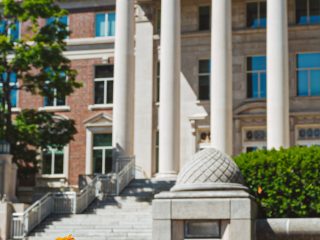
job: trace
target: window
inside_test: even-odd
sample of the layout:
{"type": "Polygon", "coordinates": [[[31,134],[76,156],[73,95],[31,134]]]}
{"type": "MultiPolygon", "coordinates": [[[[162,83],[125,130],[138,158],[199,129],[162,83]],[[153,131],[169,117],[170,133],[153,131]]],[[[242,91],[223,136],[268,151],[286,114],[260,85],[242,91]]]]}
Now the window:
{"type": "Polygon", "coordinates": [[[248,57],[247,60],[247,97],[250,98],[265,98],[266,96],[266,57],[264,56],[254,56],[252,57],[248,57]]]}
{"type": "Polygon", "coordinates": [[[1,35],[5,35],[10,36],[12,40],[18,40],[20,35],[20,23],[18,22],[15,23],[10,26],[13,26],[7,29],[8,22],[4,20],[3,20],[1,21],[0,22],[0,33],[1,35]]]}
{"type": "MultiPolygon", "coordinates": [[[[58,93],[56,89],[50,89],[49,91],[51,92],[52,96],[45,96],[44,99],[44,106],[47,107],[52,107],[65,106],[66,104],[66,98],[67,97],[58,95],[58,93]]],[[[65,73],[61,73],[59,74],[61,78],[66,78],[66,77],[65,73]]],[[[48,79],[47,83],[49,84],[50,81],[48,79]]],[[[50,71],[49,69],[48,71],[50,71]]]]}
{"type": "MultiPolygon", "coordinates": [[[[68,26],[68,17],[67,15],[59,18],[58,19],[59,22],[64,24],[64,25],[68,26]]],[[[56,18],[54,17],[50,17],[52,18],[47,19],[47,23],[48,25],[54,22],[55,20],[56,22],[56,18]]]]}
{"type": "Polygon", "coordinates": [[[243,152],[251,152],[255,151],[259,149],[266,149],[266,144],[267,146],[266,140],[267,142],[267,136],[266,129],[263,127],[256,127],[258,128],[253,128],[243,129],[243,135],[242,137],[243,141],[242,146],[243,144],[243,152]]]}
{"type": "Polygon", "coordinates": [[[198,85],[199,83],[198,92],[199,96],[199,100],[209,100],[210,98],[210,70],[211,68],[210,63],[211,65],[210,60],[199,60],[199,65],[198,63],[199,70],[198,81],[199,79],[198,85]]]}
{"type": "Polygon", "coordinates": [[[247,27],[252,28],[266,28],[266,14],[267,10],[266,3],[265,1],[260,1],[256,2],[251,2],[247,3],[247,27]]]}
{"type": "Polygon", "coordinates": [[[111,36],[115,36],[115,20],[116,16],[114,12],[109,12],[111,13],[100,13],[96,14],[96,37],[102,37],[111,36]]]}
{"type": "Polygon", "coordinates": [[[156,33],[159,34],[161,33],[161,9],[157,9],[156,12],[156,16],[157,14],[156,19],[156,25],[155,23],[156,29],[156,33]]]}
{"type": "Polygon", "coordinates": [[[320,146],[320,127],[319,125],[316,125],[312,126],[297,126],[296,129],[296,145],[303,146],[310,146],[315,145],[320,146]]]}
{"type": "Polygon", "coordinates": [[[303,54],[298,54],[297,57],[297,95],[300,96],[320,96],[320,53],[305,53],[303,54]]]}
{"type": "Polygon", "coordinates": [[[308,24],[319,24],[320,22],[320,0],[296,0],[296,23],[299,24],[303,25],[308,24]]]}
{"type": "MultiPolygon", "coordinates": [[[[18,97],[18,84],[17,77],[16,73],[10,73],[9,79],[10,83],[11,92],[10,93],[11,103],[11,107],[17,107],[18,97]]],[[[7,73],[3,73],[2,76],[2,81],[6,81],[6,79],[8,75],[7,73]]],[[[0,83],[0,92],[2,92],[2,83],[0,83]]]]}
{"type": "Polygon", "coordinates": [[[64,174],[64,157],[65,159],[64,149],[60,150],[52,148],[49,147],[49,148],[43,151],[42,156],[42,174],[47,175],[59,175],[64,174]]]}
{"type": "Polygon", "coordinates": [[[155,138],[156,138],[155,145],[155,168],[156,166],[155,172],[158,173],[159,171],[159,131],[157,130],[155,138]]]}
{"type": "Polygon", "coordinates": [[[114,65],[105,65],[101,66],[96,66],[95,69],[94,90],[94,103],[97,104],[112,104],[113,102],[113,83],[114,65]]]}
{"type": "Polygon", "coordinates": [[[202,31],[206,30],[210,30],[211,26],[211,10],[210,6],[202,6],[200,7],[199,8],[199,30],[202,31]]]}
{"type": "Polygon", "coordinates": [[[93,137],[93,172],[96,174],[106,174],[111,172],[112,170],[112,134],[94,134],[93,137]]]}

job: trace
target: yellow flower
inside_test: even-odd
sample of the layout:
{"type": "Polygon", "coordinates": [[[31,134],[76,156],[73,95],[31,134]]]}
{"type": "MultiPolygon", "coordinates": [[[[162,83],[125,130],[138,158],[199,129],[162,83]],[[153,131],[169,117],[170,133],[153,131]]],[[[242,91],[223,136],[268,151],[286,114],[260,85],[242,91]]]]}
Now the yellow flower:
{"type": "Polygon", "coordinates": [[[56,238],[56,240],[75,240],[75,239],[71,234],[65,237],[59,238],[61,237],[56,238]]]}

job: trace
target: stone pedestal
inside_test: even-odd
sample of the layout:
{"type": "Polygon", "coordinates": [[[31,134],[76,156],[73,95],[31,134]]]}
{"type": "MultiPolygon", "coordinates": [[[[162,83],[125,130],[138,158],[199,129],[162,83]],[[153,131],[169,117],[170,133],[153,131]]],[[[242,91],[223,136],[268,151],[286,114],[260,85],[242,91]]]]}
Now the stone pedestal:
{"type": "Polygon", "coordinates": [[[214,149],[206,149],[195,154],[192,160],[186,164],[178,176],[176,185],[172,188],[170,192],[165,192],[158,194],[153,202],[153,240],[217,239],[228,240],[255,240],[255,220],[257,213],[257,206],[252,196],[248,193],[248,189],[243,185],[243,179],[239,169],[232,159],[218,150],[214,149]]]}
{"type": "Polygon", "coordinates": [[[7,201],[16,201],[16,193],[15,195],[16,188],[17,168],[16,163],[15,165],[12,161],[12,155],[6,154],[0,154],[0,198],[1,200],[4,196],[7,201]]]}
{"type": "MultiPolygon", "coordinates": [[[[153,240],[181,240],[188,239],[188,224],[197,222],[199,229],[198,233],[201,234],[202,225],[216,224],[218,230],[217,235],[211,239],[236,240],[255,240],[255,234],[254,228],[255,224],[254,220],[257,212],[257,208],[254,201],[244,188],[235,190],[200,191],[172,192],[164,192],[156,196],[156,198],[153,202],[153,240]]],[[[206,235],[203,236],[199,235],[195,239],[204,239],[206,235]]]]}
{"type": "Polygon", "coordinates": [[[11,204],[4,202],[0,202],[0,240],[4,240],[9,239],[10,235],[11,219],[12,214],[13,212],[13,208],[11,204]]]}

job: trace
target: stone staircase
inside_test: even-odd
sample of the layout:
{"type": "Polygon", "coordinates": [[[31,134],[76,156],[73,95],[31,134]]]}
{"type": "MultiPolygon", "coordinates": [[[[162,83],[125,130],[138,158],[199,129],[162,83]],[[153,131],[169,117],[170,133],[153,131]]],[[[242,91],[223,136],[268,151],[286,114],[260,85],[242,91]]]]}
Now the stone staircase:
{"type": "Polygon", "coordinates": [[[105,196],[95,201],[83,214],[73,215],[57,215],[49,217],[28,236],[27,240],[55,240],[56,238],[71,234],[78,240],[86,240],[90,239],[95,240],[152,240],[152,202],[154,194],[168,190],[172,187],[173,182],[169,182],[149,180],[134,180],[126,187],[120,196],[112,197],[105,196]]]}

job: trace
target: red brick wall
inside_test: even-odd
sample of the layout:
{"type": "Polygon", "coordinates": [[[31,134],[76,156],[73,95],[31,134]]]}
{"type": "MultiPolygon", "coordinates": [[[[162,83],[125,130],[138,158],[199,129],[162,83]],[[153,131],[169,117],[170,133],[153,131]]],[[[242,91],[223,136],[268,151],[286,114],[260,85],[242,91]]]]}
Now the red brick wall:
{"type": "Polygon", "coordinates": [[[71,32],[70,38],[87,38],[94,37],[95,35],[95,12],[82,12],[78,13],[70,13],[69,16],[69,29],[71,32]]]}

